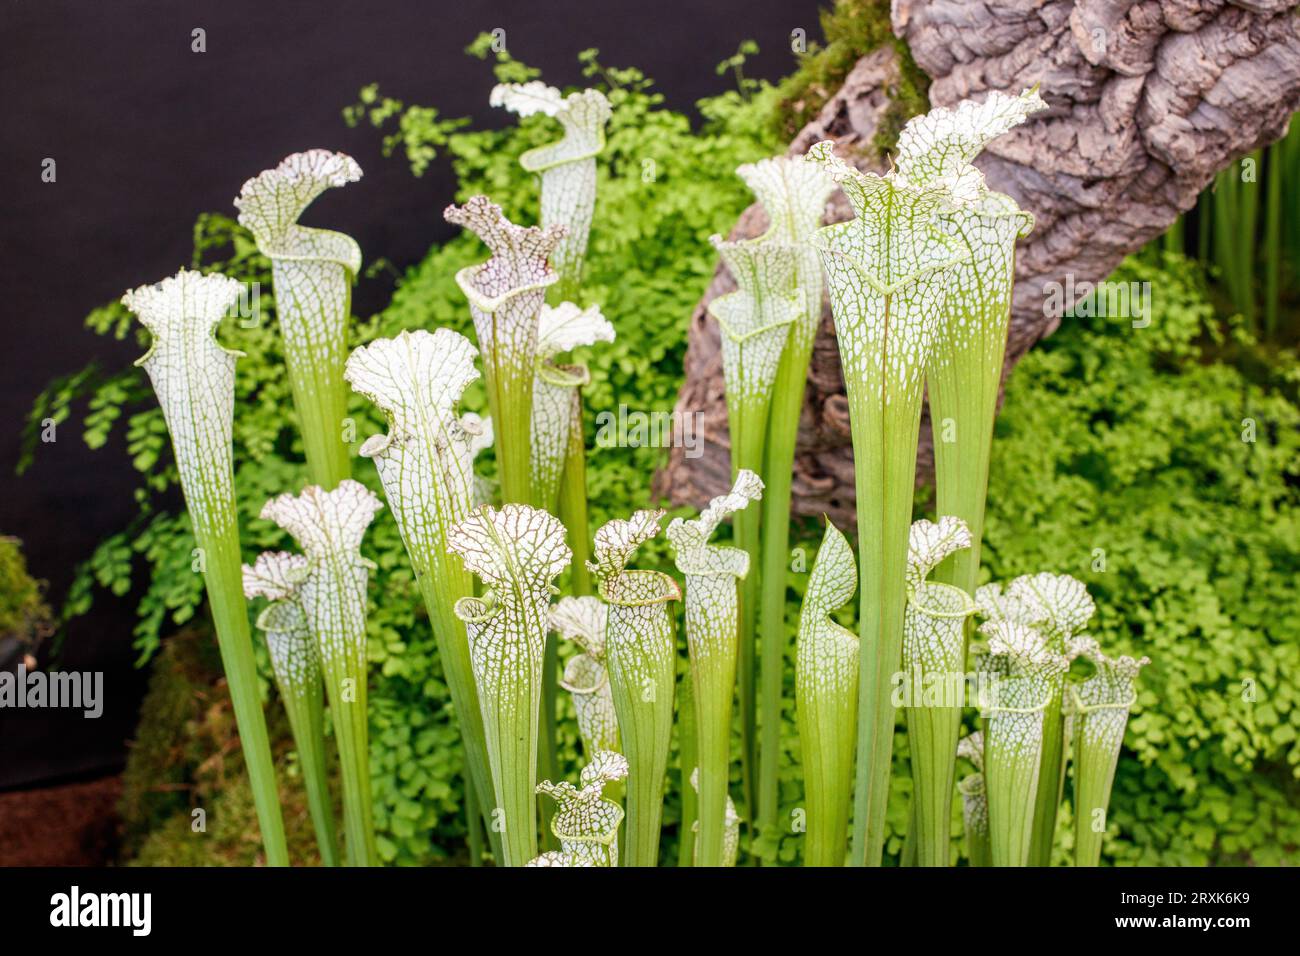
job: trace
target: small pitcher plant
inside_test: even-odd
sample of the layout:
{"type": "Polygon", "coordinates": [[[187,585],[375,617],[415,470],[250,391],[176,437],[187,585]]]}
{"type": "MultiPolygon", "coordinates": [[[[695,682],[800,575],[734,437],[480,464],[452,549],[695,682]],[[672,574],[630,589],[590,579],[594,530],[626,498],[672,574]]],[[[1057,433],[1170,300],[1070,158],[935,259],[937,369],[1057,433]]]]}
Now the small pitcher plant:
{"type": "Polygon", "coordinates": [[[552,117],[561,124],[564,134],[562,140],[527,151],[519,159],[524,170],[539,174],[541,182],[541,226],[562,225],[565,230],[564,238],[553,254],[553,264],[560,277],[556,292],[559,300],[575,298],[581,281],[582,271],[594,210],[597,187],[596,158],[605,147],[605,126],[611,115],[610,101],[599,90],[589,89],[566,95],[539,80],[521,84],[500,84],[493,89],[490,98],[491,106],[502,107],[523,117],[540,113],[552,117]]]}
{"type": "Polygon", "coordinates": [[[742,468],[730,493],[713,499],[695,520],[673,519],[666,532],[675,549],[677,569],[686,579],[685,620],[695,718],[699,831],[695,851],[697,865],[715,867],[723,864],[730,771],[730,747],[739,637],[738,581],[749,572],[749,554],[737,548],[711,545],[707,542],[720,523],[762,498],[763,483],[754,472],[742,468]]]}
{"type": "Polygon", "coordinates": [[[560,850],[543,853],[525,865],[533,867],[617,867],[619,858],[618,829],[625,813],[619,804],[604,797],[606,787],[627,777],[629,769],[628,761],[619,753],[607,749],[595,753],[580,774],[581,788],[575,788],[565,780],[557,784],[545,780],[537,786],[537,792],[552,797],[558,807],[551,820],[552,830],[560,845],[560,850]]]}
{"type": "Polygon", "coordinates": [[[493,825],[502,835],[504,866],[522,866],[537,855],[537,800],[538,723],[542,689],[542,666],[554,580],[572,560],[561,523],[549,513],[526,505],[508,504],[499,510],[484,505],[450,529],[447,548],[461,557],[467,570],[479,576],[486,588],[483,597],[463,596],[454,607],[459,618],[465,622],[485,733],[495,799],[493,825]]]}
{"type": "Polygon", "coordinates": [[[958,790],[961,797],[966,851],[970,866],[986,867],[991,865],[991,854],[989,842],[989,811],[983,767],[983,731],[976,731],[959,740],[957,756],[970,762],[976,769],[958,782],[958,790]]]}
{"type": "Polygon", "coordinates": [[[563,597],[550,611],[550,626],[562,638],[578,645],[582,651],[568,660],[559,684],[571,694],[574,703],[578,728],[585,753],[591,758],[602,751],[619,751],[620,740],[606,658],[606,632],[609,610],[602,600],[593,596],[563,597]]]}
{"type": "Polygon", "coordinates": [[[379,863],[375,841],[369,771],[368,690],[366,649],[367,585],[373,563],[360,555],[361,541],[375,514],[383,507],[377,496],[350,478],[331,491],[312,485],[298,495],[284,494],[267,502],[260,516],[280,526],[294,538],[307,557],[297,593],[314,644],[324,680],[341,767],[345,844],[349,866],[373,866],[379,863]]]}
{"type": "Polygon", "coordinates": [[[606,640],[607,661],[619,731],[629,766],[627,804],[628,824],[623,866],[652,867],[657,864],[665,782],[672,732],[676,652],[675,619],[668,605],[682,597],[678,584],[669,576],[658,571],[627,569],[626,565],[640,544],[658,534],[664,511],[643,509],[628,519],[614,519],[596,531],[591,570],[598,583],[599,596],[609,607],[606,640]]]}

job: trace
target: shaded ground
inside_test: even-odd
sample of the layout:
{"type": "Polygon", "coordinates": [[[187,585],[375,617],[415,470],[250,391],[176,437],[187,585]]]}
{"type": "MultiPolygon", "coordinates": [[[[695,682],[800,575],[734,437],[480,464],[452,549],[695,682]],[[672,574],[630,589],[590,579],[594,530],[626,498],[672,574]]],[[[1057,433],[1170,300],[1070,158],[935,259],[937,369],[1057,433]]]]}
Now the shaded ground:
{"type": "Polygon", "coordinates": [[[116,805],[121,793],[121,779],[115,775],[91,781],[44,788],[0,793],[0,866],[101,866],[114,864],[117,858],[119,823],[116,805]]]}

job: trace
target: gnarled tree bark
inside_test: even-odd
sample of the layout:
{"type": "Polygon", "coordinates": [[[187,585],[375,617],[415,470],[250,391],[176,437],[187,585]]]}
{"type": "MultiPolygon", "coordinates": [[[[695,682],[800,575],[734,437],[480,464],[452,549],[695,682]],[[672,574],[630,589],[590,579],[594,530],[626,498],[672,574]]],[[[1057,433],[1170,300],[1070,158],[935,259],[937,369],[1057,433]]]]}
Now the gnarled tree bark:
{"type": "MultiPolygon", "coordinates": [[[[996,89],[1015,92],[1038,83],[1050,108],[992,144],[978,162],[992,188],[1008,193],[1037,217],[1036,230],[1020,245],[1005,372],[1060,322],[1059,298],[1081,283],[1102,281],[1124,257],[1167,229],[1229,162],[1280,137],[1300,103],[1300,19],[1297,0],[1003,0],[893,0],[893,27],[931,79],[931,103],[946,105],[996,89]]],[[[854,524],[854,477],[847,404],[829,307],[825,304],[809,375],[793,481],[793,511],[805,515],[827,514],[841,526],[854,524]]],[[[689,459],[676,447],[656,480],[656,491],[676,504],[700,505],[730,485],[729,447],[718,328],[705,312],[709,300],[736,288],[721,266],[691,318],[679,414],[701,415],[702,453],[689,459]]],[[[791,143],[789,154],[800,154],[820,139],[835,139],[841,154],[879,172],[883,163],[871,146],[899,77],[897,55],[886,47],[862,58],[824,109],[791,143]]],[[[768,225],[761,209],[752,205],[739,219],[729,238],[757,237],[768,225]]],[[[932,474],[933,456],[928,418],[922,425],[918,480],[932,474]]],[[[852,214],[838,191],[827,207],[826,222],[842,221],[852,214]]]]}

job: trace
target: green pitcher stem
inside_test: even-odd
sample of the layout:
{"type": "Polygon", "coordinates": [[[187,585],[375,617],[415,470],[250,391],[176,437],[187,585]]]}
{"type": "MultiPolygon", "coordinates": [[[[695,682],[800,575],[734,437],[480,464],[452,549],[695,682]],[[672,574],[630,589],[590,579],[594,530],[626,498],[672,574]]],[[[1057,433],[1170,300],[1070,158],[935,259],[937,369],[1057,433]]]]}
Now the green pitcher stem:
{"type": "MultiPolygon", "coordinates": [[[[740,622],[738,640],[738,677],[742,740],[741,750],[742,788],[747,814],[753,817],[757,808],[757,755],[755,745],[757,736],[756,665],[756,626],[761,578],[759,571],[761,510],[753,508],[737,512],[733,518],[735,545],[750,555],[750,572],[740,583],[740,622]]],[[[742,467],[761,474],[768,407],[767,402],[747,401],[728,404],[731,441],[731,475],[733,483],[742,467]]]]}
{"type": "Polygon", "coordinates": [[[196,526],[196,543],[207,555],[204,577],[224,671],[226,676],[268,866],[289,866],[289,859],[282,820],[278,789],[261,702],[258,696],[256,667],[253,655],[247,607],[243,594],[238,530],[232,513],[212,535],[203,535],[196,526]]]}
{"type": "Polygon", "coordinates": [[[338,839],[328,781],[328,772],[324,736],[323,687],[316,681],[314,693],[304,695],[292,694],[281,696],[296,746],[310,813],[320,854],[322,866],[334,867],[339,865],[338,839]]]}

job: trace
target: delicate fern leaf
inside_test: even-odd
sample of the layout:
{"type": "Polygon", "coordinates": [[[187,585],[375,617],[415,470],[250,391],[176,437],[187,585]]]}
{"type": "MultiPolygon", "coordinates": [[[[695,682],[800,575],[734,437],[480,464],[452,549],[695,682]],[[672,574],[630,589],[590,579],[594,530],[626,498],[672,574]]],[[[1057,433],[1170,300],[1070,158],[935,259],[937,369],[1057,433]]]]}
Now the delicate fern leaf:
{"type": "Polygon", "coordinates": [[[274,290],[288,373],[313,481],[331,489],[350,474],[350,453],[340,434],[347,409],[343,375],[351,286],[361,266],[361,252],[355,241],[342,233],[300,226],[297,221],[309,204],[326,190],[359,180],[362,172],[352,157],[320,149],[289,155],[278,165],[245,182],[236,201],[240,224],[251,230],[261,252],[271,259],[274,290]]]}

